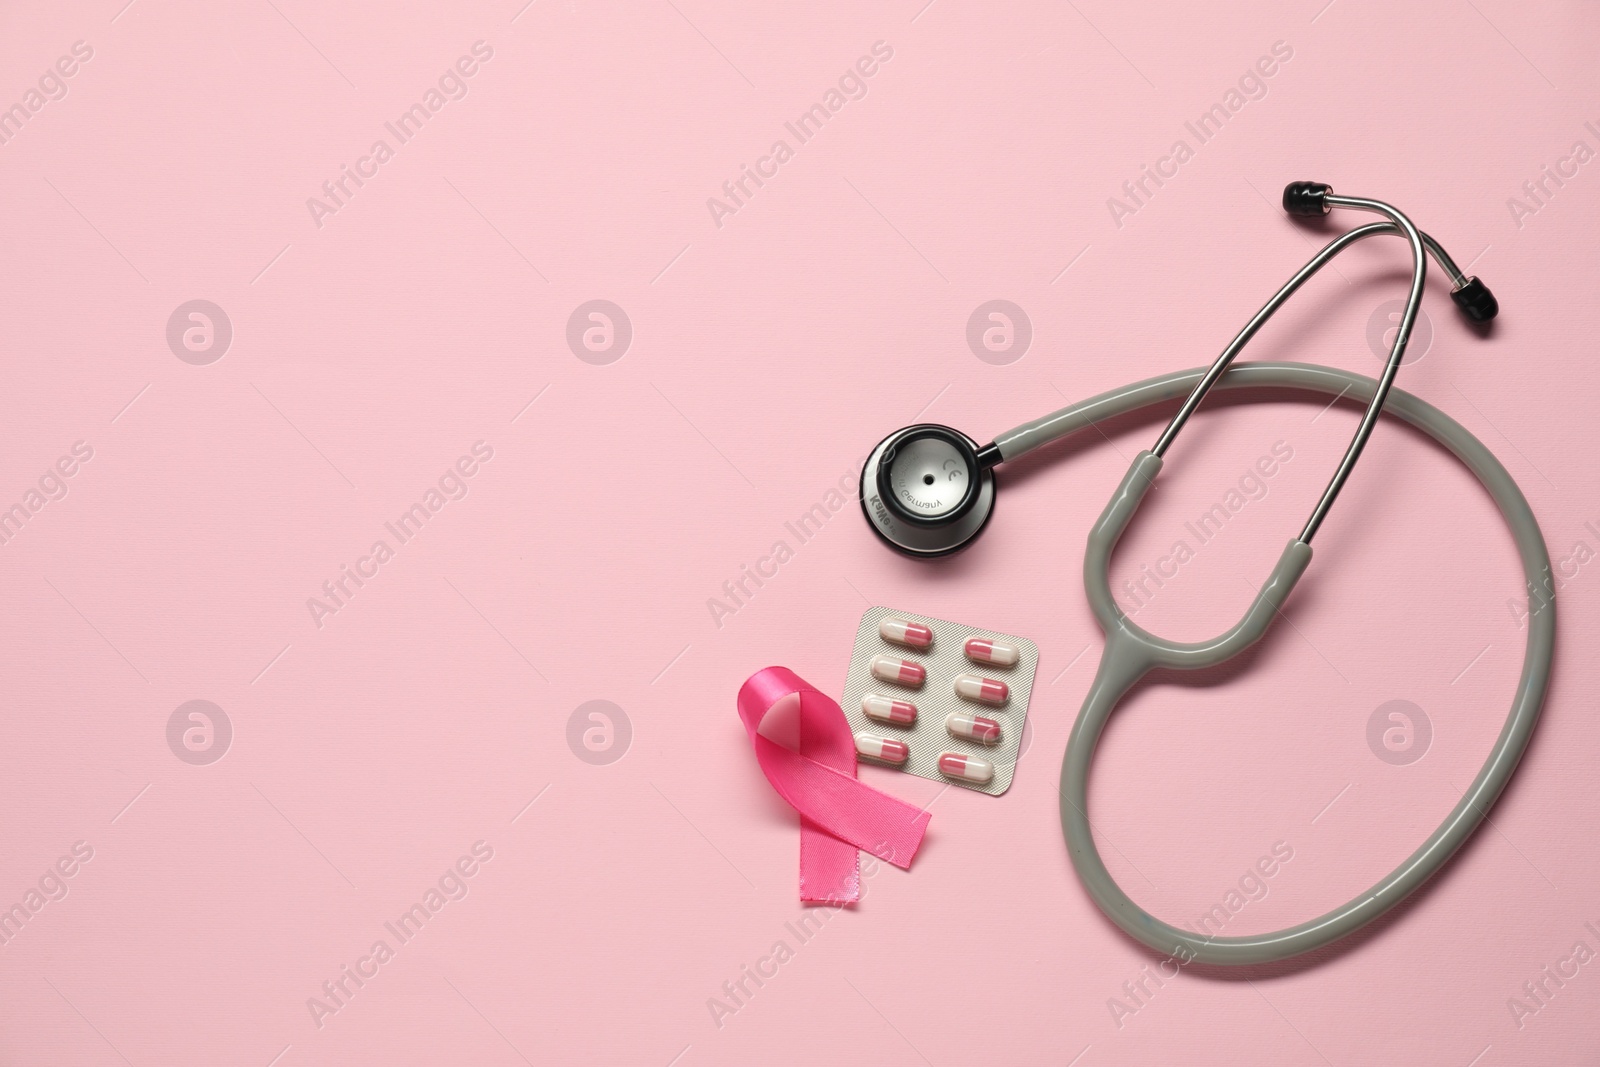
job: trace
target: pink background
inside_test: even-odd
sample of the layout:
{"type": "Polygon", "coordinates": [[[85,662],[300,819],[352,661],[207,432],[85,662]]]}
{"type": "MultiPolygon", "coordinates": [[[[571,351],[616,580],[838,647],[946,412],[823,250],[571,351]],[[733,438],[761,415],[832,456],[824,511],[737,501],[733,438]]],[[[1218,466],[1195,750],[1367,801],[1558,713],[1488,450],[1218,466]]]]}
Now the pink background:
{"type": "MultiPolygon", "coordinates": [[[[0,550],[5,716],[0,908],[63,885],[0,949],[0,1062],[22,1064],[640,1063],[1495,1064],[1576,1062],[1600,1039],[1600,960],[1583,966],[1534,1013],[1509,1003],[1600,929],[1591,630],[1600,593],[1594,436],[1600,162],[1516,213],[1507,202],[1600,127],[1599,9],[1580,3],[1021,4],[466,3],[422,5],[97,0],[0,14],[0,107],[19,102],[78,40],[94,53],[1,147],[0,508],[19,503],[79,440],[94,453],[0,550]],[[1482,436],[1522,484],[1565,571],[1556,679],[1526,763],[1486,828],[1413,904],[1320,964],[1235,976],[1188,971],[1133,1001],[1122,987],[1160,962],[1101,918],[1070,870],[1056,814],[1059,759],[1100,646],[1078,579],[1084,533],[1155,420],[1009,472],[991,529],[969,554],[931,566],[893,557],[848,505],[803,546],[785,531],[891,430],[923,416],[980,438],[1126,381],[1207,362],[1323,237],[1283,217],[1277,192],[1295,178],[1398,203],[1495,289],[1505,311],[1488,339],[1462,325],[1435,270],[1425,302],[1432,346],[1399,380],[1482,436]],[[1032,636],[1042,651],[1030,749],[1007,796],[993,799],[872,768],[864,778],[934,813],[913,871],[878,870],[861,905],[799,943],[795,820],[760,777],[732,703],[743,678],[774,662],[837,694],[857,619],[873,603],[1032,636]],[[307,605],[480,440],[494,457],[320,629],[307,605]],[[1024,308],[1034,335],[1021,359],[993,366],[967,347],[967,317],[997,297],[1024,308]],[[567,347],[568,316],[596,298],[625,308],[634,336],[619,360],[595,366],[567,347]],[[234,732],[224,759],[196,766],[167,744],[173,710],[197,698],[220,706],[234,732]],[[165,338],[169,316],[195,298],[221,306],[234,337],[207,366],[179,360],[165,338]],[[894,54],[808,144],[784,130],[880,40],[894,54]],[[480,40],[494,53],[406,145],[384,130],[480,40]],[[494,854],[408,944],[385,930],[481,840],[494,854]],[[1293,53],[1211,141],[1185,129],[1278,41],[1293,53]],[[568,720],[589,700],[613,701],[632,727],[597,766],[568,744],[568,720]],[[795,154],[719,227],[706,203],[781,137],[795,154]],[[395,152],[320,228],[306,203],[382,137],[395,152]],[[382,938],[395,954],[320,1027],[306,1003],[382,938]],[[1118,226],[1106,202],[1183,138],[1194,156],[1118,226]],[[707,603],[782,538],[795,556],[719,625],[707,603]],[[730,1015],[710,1005],[783,940],[794,953],[730,1015]],[[94,856],[59,883],[48,872],[81,840],[94,856]]],[[[1521,661],[1520,576],[1503,524],[1469,476],[1436,448],[1386,422],[1320,536],[1312,569],[1252,669],[1211,688],[1149,687],[1123,708],[1099,752],[1091,809],[1112,872],[1156,915],[1193,922],[1281,841],[1294,855],[1224,932],[1264,931],[1311,917],[1368,887],[1429,833],[1476,771],[1502,721],[1521,661]],[[1367,719],[1387,700],[1413,701],[1433,727],[1425,757],[1394,766],[1367,746],[1367,719]]],[[[1230,625],[1315,500],[1356,422],[1353,409],[1273,402],[1200,414],[1118,556],[1119,580],[1156,561],[1279,440],[1295,457],[1140,613],[1158,633],[1197,639],[1230,625]]],[[[1246,354],[1377,372],[1366,324],[1403,290],[1404,248],[1388,240],[1360,247],[1309,286],[1246,354]]]]}

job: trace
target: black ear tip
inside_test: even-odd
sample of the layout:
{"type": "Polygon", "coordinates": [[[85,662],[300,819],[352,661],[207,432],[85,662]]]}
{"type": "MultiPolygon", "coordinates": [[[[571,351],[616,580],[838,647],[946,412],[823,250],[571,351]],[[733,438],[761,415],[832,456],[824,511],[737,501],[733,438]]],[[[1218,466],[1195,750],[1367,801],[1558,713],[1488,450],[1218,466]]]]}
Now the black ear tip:
{"type": "Polygon", "coordinates": [[[1499,308],[1497,300],[1491,291],[1476,276],[1468,278],[1458,287],[1452,291],[1451,297],[1466,318],[1475,323],[1484,323],[1493,320],[1498,313],[1499,308]]]}
{"type": "Polygon", "coordinates": [[[1304,216],[1319,216],[1327,214],[1331,208],[1326,199],[1333,189],[1327,184],[1311,182],[1292,182],[1285,187],[1282,199],[1282,207],[1289,215],[1304,216]]]}

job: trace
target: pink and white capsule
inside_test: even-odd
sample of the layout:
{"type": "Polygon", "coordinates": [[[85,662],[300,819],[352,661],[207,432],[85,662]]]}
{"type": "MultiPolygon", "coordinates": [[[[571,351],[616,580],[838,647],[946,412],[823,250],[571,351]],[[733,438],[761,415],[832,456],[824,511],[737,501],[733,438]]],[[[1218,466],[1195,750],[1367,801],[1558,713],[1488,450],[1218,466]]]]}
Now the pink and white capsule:
{"type": "Polygon", "coordinates": [[[1000,640],[972,637],[966,640],[964,647],[966,657],[975,663],[990,664],[1007,668],[1016,666],[1020,660],[1020,649],[1016,645],[1000,640]]]}
{"type": "Polygon", "coordinates": [[[911,621],[886,617],[880,621],[879,632],[884,641],[921,651],[925,651],[933,645],[934,635],[931,628],[923,624],[911,621]]]}
{"type": "Polygon", "coordinates": [[[926,671],[922,666],[914,662],[896,657],[880,655],[873,658],[870,665],[871,674],[881,681],[912,688],[920,688],[925,681],[926,671]]]}
{"type": "Polygon", "coordinates": [[[972,715],[959,712],[952,712],[947,716],[945,723],[947,730],[952,736],[987,745],[999,744],[1002,732],[1000,722],[987,717],[972,715]]]}
{"type": "Polygon", "coordinates": [[[862,698],[862,711],[870,718],[878,721],[900,725],[910,725],[916,721],[918,710],[914,704],[874,694],[868,694],[862,698]]]}
{"type": "Polygon", "coordinates": [[[947,776],[975,784],[986,784],[993,779],[995,771],[994,763],[980,757],[949,752],[939,755],[938,764],[940,772],[947,776]]]}
{"type": "Polygon", "coordinates": [[[1009,689],[1005,682],[970,674],[960,674],[954,680],[954,687],[957,694],[966,700],[997,706],[1005,704],[1009,696],[1009,689]]]}
{"type": "Polygon", "coordinates": [[[859,733],[855,735],[856,752],[861,756],[897,765],[903,765],[909,758],[909,747],[905,742],[881,737],[868,733],[859,733]]]}

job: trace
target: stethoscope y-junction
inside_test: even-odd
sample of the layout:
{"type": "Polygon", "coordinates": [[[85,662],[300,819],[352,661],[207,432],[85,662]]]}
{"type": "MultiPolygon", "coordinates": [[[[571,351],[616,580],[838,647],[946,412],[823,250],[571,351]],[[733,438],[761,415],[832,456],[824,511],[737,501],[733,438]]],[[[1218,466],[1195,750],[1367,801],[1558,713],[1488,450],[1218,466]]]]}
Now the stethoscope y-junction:
{"type": "Polygon", "coordinates": [[[1284,190],[1283,207],[1293,215],[1317,216],[1337,207],[1372,212],[1386,219],[1347,231],[1325,246],[1264,305],[1209,367],[1186,370],[1128,385],[1024,424],[983,445],[952,428],[924,423],[899,430],[879,444],[862,469],[862,510],[877,536],[902,554],[926,559],[964,549],[984,529],[994,509],[995,467],[1111,418],[1182,398],[1182,403],[1152,448],[1139,453],[1090,532],[1083,571],[1089,604],[1107,638],[1099,666],[1069,739],[1062,766],[1061,819],[1071,859],[1087,891],[1103,911],[1129,935],[1156,950],[1206,964],[1233,965],[1280,961],[1327,945],[1385,914],[1436,872],[1476,829],[1511,777],[1532,736],[1549,680],[1555,624],[1549,556],[1539,526],[1517,484],[1487,447],[1452,418],[1411,394],[1392,388],[1419,312],[1429,254],[1452,280],[1452,298],[1466,318],[1480,324],[1495,318],[1499,304],[1481,281],[1464,276],[1442,247],[1393,206],[1376,200],[1335,195],[1327,185],[1297,181],[1284,190]],[[1461,799],[1433,834],[1389,875],[1339,908],[1286,930],[1249,936],[1209,937],[1164,923],[1133,902],[1108,873],[1097,851],[1087,813],[1087,777],[1103,729],[1121,698],[1151,670],[1195,671],[1229,661],[1263,638],[1312,558],[1311,543],[1385,412],[1421,430],[1454,454],[1484,485],[1512,531],[1531,595],[1543,608],[1530,616],[1523,669],[1506,721],[1486,761],[1461,799]],[[1163,467],[1165,456],[1197,407],[1212,390],[1285,391],[1348,399],[1366,404],[1359,426],[1325,491],[1238,623],[1211,641],[1172,642],[1137,627],[1111,596],[1108,568],[1114,547],[1163,467]],[[1264,363],[1233,365],[1234,358],[1284,302],[1336,255],[1363,239],[1379,235],[1398,235],[1408,242],[1413,262],[1409,295],[1384,371],[1378,380],[1315,364],[1264,363]]]}

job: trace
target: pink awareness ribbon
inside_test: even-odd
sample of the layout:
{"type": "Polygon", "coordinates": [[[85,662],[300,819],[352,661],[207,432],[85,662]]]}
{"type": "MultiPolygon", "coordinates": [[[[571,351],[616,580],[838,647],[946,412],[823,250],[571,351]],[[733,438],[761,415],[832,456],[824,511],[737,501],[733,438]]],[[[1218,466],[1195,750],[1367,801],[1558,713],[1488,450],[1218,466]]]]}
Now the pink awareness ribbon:
{"type": "Polygon", "coordinates": [[[775,665],[754,673],[742,686],[736,702],[763,772],[777,793],[801,815],[800,896],[803,902],[842,905],[860,900],[859,848],[902,869],[909,869],[931,818],[930,813],[859,783],[853,732],[838,704],[786,668],[775,665]],[[799,750],[788,749],[757,732],[764,718],[775,705],[797,693],[799,698],[799,750]]]}

